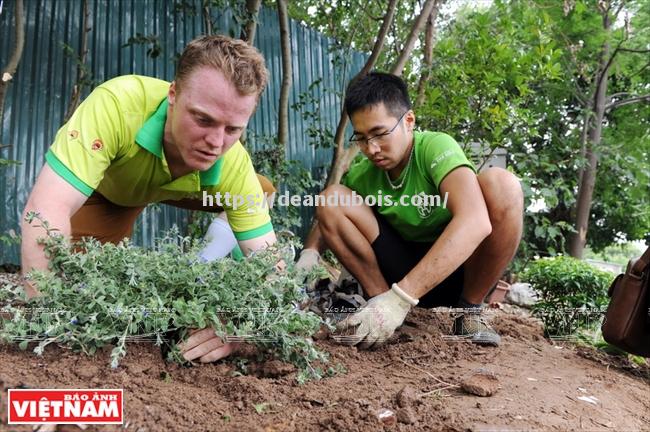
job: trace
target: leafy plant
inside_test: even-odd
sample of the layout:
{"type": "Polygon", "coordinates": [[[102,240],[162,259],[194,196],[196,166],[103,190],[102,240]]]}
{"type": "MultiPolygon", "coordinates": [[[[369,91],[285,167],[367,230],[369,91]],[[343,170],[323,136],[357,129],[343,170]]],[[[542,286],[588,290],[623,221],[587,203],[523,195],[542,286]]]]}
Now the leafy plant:
{"type": "MultiPolygon", "coordinates": [[[[190,328],[213,327],[219,336],[228,340],[250,342],[259,348],[263,357],[272,357],[293,363],[299,370],[298,380],[302,382],[326,375],[316,364],[328,358],[314,346],[310,336],[320,328],[321,318],[297,306],[305,300],[304,292],[291,261],[284,256],[288,248],[277,246],[261,251],[241,261],[225,259],[203,264],[196,255],[201,245],[177,234],[174,230],[158,241],[153,250],[146,250],[124,242],[117,245],[100,243],[93,239],[85,239],[73,248],[45,222],[40,223],[48,235],[41,239],[51,263],[50,272],[32,272],[31,279],[43,296],[30,300],[26,307],[9,305],[6,309],[12,316],[0,330],[0,339],[17,342],[25,350],[30,342],[39,342],[33,351],[40,355],[48,344],[56,343],[91,355],[99,348],[112,343],[111,366],[116,368],[126,353],[128,340],[150,340],[161,346],[170,332],[179,331],[182,338],[190,328]],[[288,271],[277,271],[276,264],[281,257],[288,263],[288,271]]],[[[175,345],[169,353],[170,360],[184,361],[175,345]]],[[[27,216],[30,224],[39,217],[33,213],[27,216]]]]}
{"type": "MultiPolygon", "coordinates": [[[[286,160],[285,149],[278,143],[277,139],[267,136],[256,135],[253,139],[262,144],[259,150],[252,152],[251,156],[256,172],[267,176],[278,190],[275,201],[278,202],[277,195],[286,192],[292,195],[298,195],[302,196],[308,193],[312,193],[320,187],[321,183],[313,178],[310,171],[303,167],[300,161],[294,160],[286,160]]],[[[301,207],[291,206],[274,206],[270,213],[276,231],[285,230],[293,230],[302,226],[301,207]]]]}
{"type": "Polygon", "coordinates": [[[600,322],[602,310],[608,302],[607,291],[610,284],[614,278],[613,274],[597,269],[582,261],[570,257],[558,256],[559,257],[539,259],[530,264],[522,276],[523,280],[529,282],[541,299],[533,308],[533,312],[540,317],[544,323],[547,334],[557,336],[568,336],[572,334],[580,327],[593,326],[595,322],[600,322]]]}

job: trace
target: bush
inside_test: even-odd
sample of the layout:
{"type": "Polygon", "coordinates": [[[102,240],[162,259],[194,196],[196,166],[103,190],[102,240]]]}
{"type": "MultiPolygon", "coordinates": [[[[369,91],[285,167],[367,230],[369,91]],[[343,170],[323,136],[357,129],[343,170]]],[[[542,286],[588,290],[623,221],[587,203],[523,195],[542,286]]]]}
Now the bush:
{"type": "Polygon", "coordinates": [[[608,302],[607,291],[615,275],[595,268],[585,262],[571,257],[559,256],[559,257],[539,259],[530,264],[521,278],[530,283],[533,289],[538,293],[540,300],[533,308],[534,313],[543,320],[547,334],[555,336],[570,336],[580,327],[590,327],[600,322],[602,311],[608,302]]]}
{"type": "MultiPolygon", "coordinates": [[[[272,247],[256,253],[242,261],[224,259],[206,263],[200,262],[196,253],[201,246],[172,232],[158,242],[153,251],[135,247],[126,242],[117,245],[100,243],[93,239],[86,239],[76,247],[84,253],[73,251],[62,236],[55,235],[45,222],[41,222],[49,235],[42,240],[51,262],[51,272],[32,272],[32,279],[43,296],[30,300],[26,307],[8,305],[4,310],[12,315],[12,319],[4,321],[0,331],[0,339],[18,343],[24,350],[30,342],[39,342],[33,351],[39,354],[51,342],[90,354],[108,344],[115,346],[110,357],[115,368],[126,353],[128,340],[150,339],[162,346],[170,333],[191,328],[213,327],[218,335],[252,343],[260,349],[261,354],[293,363],[299,370],[298,381],[317,378],[326,374],[315,366],[327,362],[327,357],[314,346],[311,339],[322,323],[320,317],[297,306],[306,299],[303,288],[286,254],[287,248],[272,247]],[[277,272],[275,266],[281,256],[289,264],[288,272],[277,272]]],[[[177,348],[172,347],[170,354],[172,360],[183,361],[177,348]]]]}

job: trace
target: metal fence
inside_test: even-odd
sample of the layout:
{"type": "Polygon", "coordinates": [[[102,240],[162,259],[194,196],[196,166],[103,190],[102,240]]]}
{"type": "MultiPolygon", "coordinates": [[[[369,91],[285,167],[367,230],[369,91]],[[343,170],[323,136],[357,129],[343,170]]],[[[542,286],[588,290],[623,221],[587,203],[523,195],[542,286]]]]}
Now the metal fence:
{"type": "MultiPolygon", "coordinates": [[[[19,232],[20,215],[35,179],[44,161],[44,155],[62,122],[77,79],[77,65],[83,32],[84,2],[80,0],[25,0],[25,47],[17,73],[10,85],[6,96],[4,117],[0,130],[0,143],[9,146],[1,150],[0,157],[19,161],[18,165],[0,169],[0,234],[12,230],[19,232]]],[[[140,74],[171,80],[174,75],[174,62],[187,42],[205,32],[200,0],[87,0],[88,24],[86,65],[94,86],[112,77],[128,74],[140,74]],[[139,35],[142,43],[127,45],[128,39],[139,35]],[[154,59],[148,51],[153,49],[160,52],[154,59]]],[[[290,98],[290,106],[301,100],[308,101],[300,108],[290,109],[290,129],[287,157],[298,161],[316,177],[322,177],[330,163],[332,150],[313,146],[309,129],[334,130],[340,114],[340,94],[348,80],[361,68],[365,60],[364,54],[337,47],[334,41],[291,20],[293,80],[290,98]],[[319,112],[313,120],[303,120],[304,112],[319,112]]],[[[250,124],[249,147],[253,151],[263,146],[264,138],[276,135],[278,102],[281,80],[280,33],[275,9],[263,8],[260,13],[255,44],[265,56],[270,74],[270,83],[250,124]]],[[[176,224],[182,227],[187,223],[188,215],[186,211],[163,205],[149,207],[138,220],[133,240],[137,244],[149,246],[156,235],[176,224]]],[[[14,43],[14,0],[0,0],[0,66],[6,64],[12,52],[14,43]]],[[[215,32],[237,36],[241,28],[231,10],[219,10],[212,13],[215,32]]],[[[18,245],[8,246],[0,243],[0,262],[19,262],[18,245]]],[[[311,217],[308,209],[302,209],[304,219],[311,217]]],[[[82,95],[90,92],[89,86],[82,95]]]]}

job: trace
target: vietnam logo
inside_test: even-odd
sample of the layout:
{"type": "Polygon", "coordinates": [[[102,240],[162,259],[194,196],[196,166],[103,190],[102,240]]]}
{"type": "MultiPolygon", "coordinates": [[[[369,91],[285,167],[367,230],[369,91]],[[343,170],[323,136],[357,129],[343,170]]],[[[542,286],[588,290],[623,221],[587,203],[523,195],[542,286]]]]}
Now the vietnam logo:
{"type": "Polygon", "coordinates": [[[123,389],[8,389],[8,424],[76,424],[80,423],[95,424],[123,424],[123,389]]]}

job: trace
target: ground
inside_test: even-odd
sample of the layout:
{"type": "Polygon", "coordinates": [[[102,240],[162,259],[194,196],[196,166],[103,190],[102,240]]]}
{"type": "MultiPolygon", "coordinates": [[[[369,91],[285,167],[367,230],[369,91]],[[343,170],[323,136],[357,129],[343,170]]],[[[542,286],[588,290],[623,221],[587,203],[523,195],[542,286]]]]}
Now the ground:
{"type": "MultiPolygon", "coordinates": [[[[58,347],[48,347],[42,357],[13,346],[0,345],[0,382],[6,399],[6,388],[123,388],[125,401],[124,426],[89,427],[85,430],[180,431],[374,431],[378,430],[411,431],[504,431],[524,430],[650,431],[650,369],[585,347],[551,341],[543,337],[541,325],[523,310],[507,306],[490,312],[492,322],[503,338],[499,348],[473,346],[469,343],[444,338],[451,324],[450,316],[431,310],[414,309],[393,341],[377,349],[368,351],[337,345],[326,339],[316,343],[331,354],[331,364],[340,363],[348,370],[346,374],[299,386],[291,367],[275,362],[248,366],[253,375],[241,376],[234,365],[223,362],[187,368],[163,361],[159,348],[149,343],[130,343],[127,356],[115,371],[109,367],[109,348],[90,358],[58,347]],[[494,396],[484,397],[468,394],[458,386],[477,371],[496,377],[498,388],[494,396]],[[389,410],[396,414],[379,419],[380,410],[389,410]]],[[[6,404],[2,403],[0,430],[31,431],[31,426],[9,427],[6,423],[6,404]]],[[[60,426],[58,430],[79,431],[75,426],[60,426]]]]}

